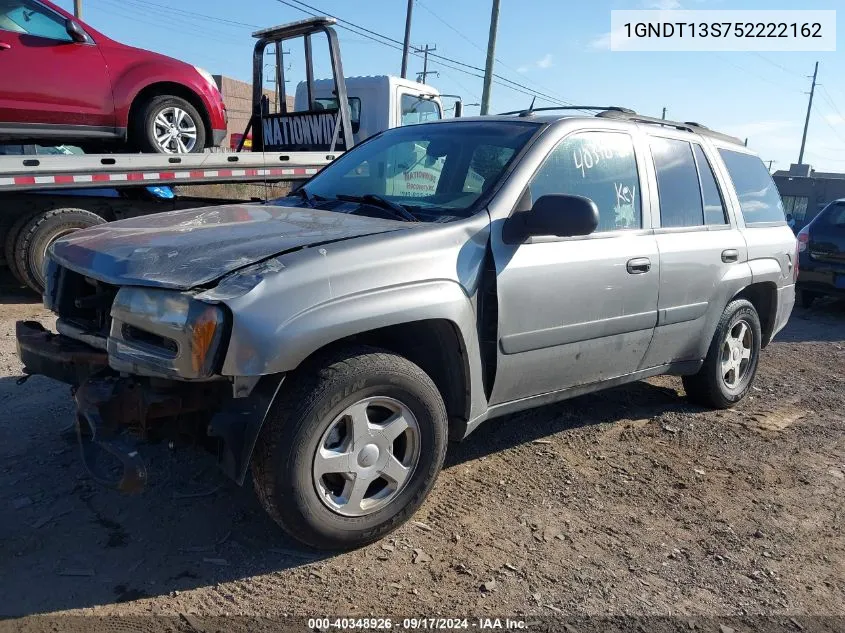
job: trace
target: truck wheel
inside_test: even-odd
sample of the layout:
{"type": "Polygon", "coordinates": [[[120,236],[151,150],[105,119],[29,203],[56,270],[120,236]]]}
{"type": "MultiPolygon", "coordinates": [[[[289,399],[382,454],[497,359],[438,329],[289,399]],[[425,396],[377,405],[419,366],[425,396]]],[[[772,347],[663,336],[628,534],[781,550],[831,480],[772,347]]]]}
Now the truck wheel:
{"type": "Polygon", "coordinates": [[[805,309],[809,309],[817,298],[819,298],[820,294],[804,290],[798,290],[800,306],[805,309]]]}
{"type": "Polygon", "coordinates": [[[5,238],[3,244],[3,253],[6,264],[14,276],[21,284],[28,285],[23,273],[19,270],[18,265],[17,249],[20,243],[18,238],[23,228],[37,213],[37,211],[25,211],[16,217],[5,234],[5,238]]]}
{"type": "Polygon", "coordinates": [[[359,347],[345,349],[308,363],[286,380],[261,432],[252,462],[254,486],[259,500],[273,519],[295,539],[318,549],[349,549],[375,541],[402,524],[418,509],[433,485],[445,458],[448,431],[447,416],[443,399],[429,376],[408,359],[377,348],[359,347]]]}
{"type": "Polygon", "coordinates": [[[92,212],[75,208],[61,208],[42,212],[34,216],[22,229],[18,237],[19,246],[16,251],[16,265],[26,283],[38,293],[43,293],[45,281],[43,268],[48,247],[55,241],[78,230],[104,223],[106,220],[92,212]]]}
{"type": "Polygon", "coordinates": [[[0,266],[6,265],[5,252],[4,254],[5,248],[4,247],[6,238],[10,230],[12,225],[19,217],[19,213],[11,210],[7,210],[3,213],[0,213],[0,266]]]}
{"type": "Polygon", "coordinates": [[[139,108],[137,118],[131,122],[138,149],[143,152],[171,154],[190,153],[202,153],[205,147],[206,133],[202,117],[193,105],[181,98],[167,95],[162,95],[150,99],[139,108]]]}
{"type": "Polygon", "coordinates": [[[724,311],[716,330],[703,365],[697,374],[683,377],[683,383],[688,396],[693,401],[704,406],[722,409],[731,407],[742,399],[751,388],[757,371],[762,337],[759,316],[753,305],[747,300],[739,299],[731,302],[724,311]]]}

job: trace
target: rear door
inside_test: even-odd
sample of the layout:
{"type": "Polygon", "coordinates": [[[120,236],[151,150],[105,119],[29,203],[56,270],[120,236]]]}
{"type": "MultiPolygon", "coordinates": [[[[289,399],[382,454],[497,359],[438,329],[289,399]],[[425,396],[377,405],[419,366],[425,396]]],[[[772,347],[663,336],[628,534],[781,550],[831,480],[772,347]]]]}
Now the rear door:
{"type": "Polygon", "coordinates": [[[642,138],[624,131],[587,130],[570,133],[553,148],[529,182],[527,193],[532,204],[546,194],[575,194],[593,199],[600,211],[599,227],[592,235],[575,237],[536,236],[517,244],[507,243],[502,234],[502,223],[496,223],[492,241],[498,300],[498,355],[496,377],[490,402],[496,404],[614,378],[634,372],[641,362],[651,340],[656,321],[659,265],[656,243],[643,207],[642,152],[634,150],[642,138]]]}
{"type": "Polygon", "coordinates": [[[66,30],[65,17],[35,0],[0,0],[0,128],[6,127],[19,132],[23,123],[29,129],[39,125],[42,132],[49,133],[51,125],[104,127],[106,132],[113,133],[115,124],[112,89],[105,61],[94,41],[74,42],[66,30]]]}
{"type": "Polygon", "coordinates": [[[700,346],[705,327],[724,307],[726,298],[751,278],[746,264],[747,250],[743,235],[729,216],[722,186],[718,183],[713,169],[714,157],[694,135],[668,133],[649,139],[658,194],[656,239],[660,257],[660,286],[658,308],[658,322],[653,342],[643,363],[644,368],[700,358],[700,346]]]}

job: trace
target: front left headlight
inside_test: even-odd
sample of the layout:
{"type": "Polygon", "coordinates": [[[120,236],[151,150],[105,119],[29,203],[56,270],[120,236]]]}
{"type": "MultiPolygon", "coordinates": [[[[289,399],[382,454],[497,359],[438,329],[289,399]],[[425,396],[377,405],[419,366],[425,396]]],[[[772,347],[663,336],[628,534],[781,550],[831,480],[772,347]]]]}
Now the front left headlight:
{"type": "Polygon", "coordinates": [[[110,366],[115,370],[143,375],[171,377],[185,379],[203,379],[213,375],[219,363],[223,344],[228,331],[227,311],[224,307],[196,300],[190,293],[154,288],[124,287],[118,291],[111,309],[112,320],[107,346],[110,366]]]}

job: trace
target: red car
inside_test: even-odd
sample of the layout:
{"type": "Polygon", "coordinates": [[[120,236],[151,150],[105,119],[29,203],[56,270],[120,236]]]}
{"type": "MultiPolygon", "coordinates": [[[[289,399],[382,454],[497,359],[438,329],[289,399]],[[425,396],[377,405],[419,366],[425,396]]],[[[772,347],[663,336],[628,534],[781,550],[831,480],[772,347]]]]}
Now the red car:
{"type": "Polygon", "coordinates": [[[0,142],[74,143],[91,152],[117,144],[146,152],[171,153],[201,152],[205,147],[219,145],[226,133],[226,111],[219,91],[212,77],[207,71],[159,54],[121,44],[98,32],[47,0],[0,0],[0,142]]]}

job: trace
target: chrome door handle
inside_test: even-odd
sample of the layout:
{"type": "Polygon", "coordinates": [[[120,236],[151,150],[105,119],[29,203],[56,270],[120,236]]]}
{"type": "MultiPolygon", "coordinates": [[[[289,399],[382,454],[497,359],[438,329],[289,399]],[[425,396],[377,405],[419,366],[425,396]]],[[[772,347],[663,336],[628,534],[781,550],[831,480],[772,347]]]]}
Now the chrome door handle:
{"type": "Polygon", "coordinates": [[[728,263],[737,262],[739,255],[738,250],[734,249],[727,249],[721,252],[721,259],[724,263],[728,263]]]}
{"type": "Polygon", "coordinates": [[[628,274],[641,274],[649,272],[651,267],[650,259],[646,257],[642,257],[629,260],[626,267],[628,274]]]}
{"type": "Polygon", "coordinates": [[[11,45],[5,42],[0,42],[0,50],[7,50],[11,48],[11,45]]]}

